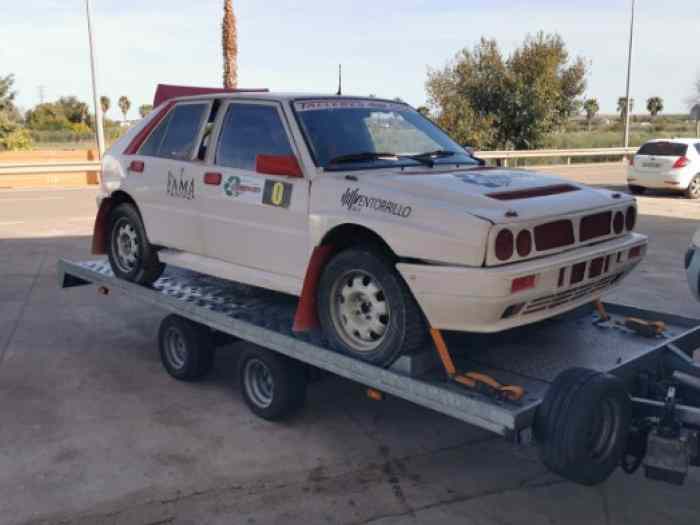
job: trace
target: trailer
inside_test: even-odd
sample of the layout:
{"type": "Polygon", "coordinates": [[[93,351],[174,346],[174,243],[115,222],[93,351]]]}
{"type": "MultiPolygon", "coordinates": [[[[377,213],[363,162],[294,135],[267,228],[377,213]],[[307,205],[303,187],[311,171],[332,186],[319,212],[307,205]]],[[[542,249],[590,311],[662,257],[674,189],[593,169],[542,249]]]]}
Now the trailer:
{"type": "Polygon", "coordinates": [[[292,329],[298,298],[258,289],[169,266],[161,278],[149,288],[115,278],[107,260],[74,261],[59,260],[59,285],[64,288],[95,284],[104,296],[116,291],[170,313],[161,323],[158,343],[163,366],[176,380],[201,380],[212,367],[215,347],[237,340],[246,341],[239,357],[239,378],[243,400],[256,415],[271,420],[282,419],[303,405],[308,380],[318,369],[362,384],[373,399],[391,395],[491,431],[519,444],[535,442],[546,466],[565,478],[588,486],[602,482],[618,467],[631,474],[643,466],[648,478],[682,485],[691,466],[700,466],[700,368],[693,356],[700,347],[700,320],[613,304],[583,307],[560,317],[496,335],[437,333],[424,350],[401,358],[388,370],[330,351],[319,332],[294,333],[292,329]]]}

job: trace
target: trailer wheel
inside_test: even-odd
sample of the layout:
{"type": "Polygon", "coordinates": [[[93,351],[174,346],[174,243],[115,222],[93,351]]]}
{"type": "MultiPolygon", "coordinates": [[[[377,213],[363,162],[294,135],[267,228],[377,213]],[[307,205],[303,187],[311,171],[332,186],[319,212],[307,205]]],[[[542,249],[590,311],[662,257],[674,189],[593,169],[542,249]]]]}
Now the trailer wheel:
{"type": "Polygon", "coordinates": [[[611,375],[583,368],[572,368],[560,374],[551,385],[536,415],[534,431],[539,444],[542,461],[553,472],[571,481],[585,485],[594,485],[605,481],[621,463],[627,444],[632,415],[630,399],[621,380],[611,375]]]}
{"type": "Polygon", "coordinates": [[[300,409],[304,403],[306,394],[307,374],[303,365],[299,362],[260,347],[250,345],[241,355],[239,363],[239,383],[244,401],[254,414],[266,420],[275,421],[283,419],[300,409]]]}
{"type": "Polygon", "coordinates": [[[159,333],[159,350],[162,363],[167,372],[174,378],[181,381],[194,381],[200,379],[209,373],[213,365],[214,351],[214,346],[210,330],[206,327],[176,315],[170,315],[161,322],[159,333]]]}

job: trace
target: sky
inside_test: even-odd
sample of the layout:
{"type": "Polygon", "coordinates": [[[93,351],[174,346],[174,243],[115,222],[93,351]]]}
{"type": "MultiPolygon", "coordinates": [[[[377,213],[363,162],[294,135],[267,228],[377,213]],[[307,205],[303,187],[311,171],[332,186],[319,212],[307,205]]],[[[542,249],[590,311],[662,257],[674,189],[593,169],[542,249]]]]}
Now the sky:
{"type": "MultiPolygon", "coordinates": [[[[527,35],[540,31],[561,33],[572,56],[579,55],[591,62],[586,95],[598,98],[603,113],[615,113],[618,96],[624,95],[630,8],[631,0],[356,0],[339,2],[335,0],[234,0],[234,10],[238,19],[240,87],[266,87],[273,90],[333,93],[337,89],[337,64],[344,64],[344,93],[403,99],[415,106],[426,103],[425,84],[428,68],[442,68],[460,49],[473,47],[482,36],[495,38],[507,54],[520,44],[527,35]]],[[[132,99],[130,118],[136,118],[138,105],[151,103],[157,82],[218,87],[221,83],[220,28],[223,0],[92,0],[95,30],[99,93],[110,97],[114,109],[121,94],[132,99]]],[[[91,102],[88,40],[84,0],[0,0],[0,75],[15,74],[18,105],[25,110],[39,102],[41,85],[47,102],[69,94],[91,102]]],[[[642,111],[649,96],[662,96],[668,113],[686,112],[695,79],[700,73],[700,47],[696,45],[700,16],[698,0],[637,1],[637,19],[632,76],[632,96],[636,101],[635,111],[642,111]]],[[[118,119],[116,108],[107,115],[118,119]]]]}

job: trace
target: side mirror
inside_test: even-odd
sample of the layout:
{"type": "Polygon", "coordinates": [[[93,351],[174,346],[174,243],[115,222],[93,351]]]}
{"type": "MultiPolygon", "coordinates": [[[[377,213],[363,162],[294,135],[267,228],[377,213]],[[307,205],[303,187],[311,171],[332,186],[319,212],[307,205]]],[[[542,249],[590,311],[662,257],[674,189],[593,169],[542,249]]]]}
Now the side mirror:
{"type": "Polygon", "coordinates": [[[302,178],[303,173],[296,157],[292,155],[281,156],[275,155],[257,155],[256,160],[256,172],[262,174],[275,175],[302,178]]]}

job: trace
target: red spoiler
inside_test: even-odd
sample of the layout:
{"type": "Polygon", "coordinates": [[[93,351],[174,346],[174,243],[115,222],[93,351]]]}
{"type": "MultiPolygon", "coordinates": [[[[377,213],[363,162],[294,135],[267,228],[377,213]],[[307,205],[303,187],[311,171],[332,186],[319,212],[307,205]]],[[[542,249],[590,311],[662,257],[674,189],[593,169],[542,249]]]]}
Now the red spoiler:
{"type": "Polygon", "coordinates": [[[153,106],[156,107],[169,100],[174,98],[210,94],[224,94],[254,92],[269,92],[269,89],[264,88],[258,89],[236,89],[214,88],[186,86],[163,84],[158,84],[154,99],[153,106]]]}

